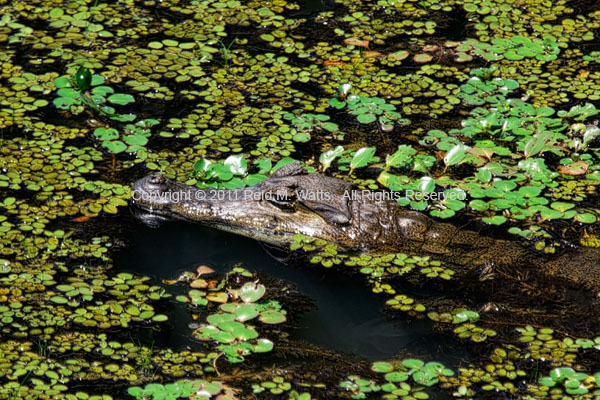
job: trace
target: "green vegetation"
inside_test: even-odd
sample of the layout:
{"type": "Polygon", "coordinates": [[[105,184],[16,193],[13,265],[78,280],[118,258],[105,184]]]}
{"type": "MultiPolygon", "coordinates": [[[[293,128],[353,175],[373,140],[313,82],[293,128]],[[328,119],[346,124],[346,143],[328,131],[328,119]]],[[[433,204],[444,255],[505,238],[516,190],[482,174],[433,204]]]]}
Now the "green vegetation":
{"type": "MultiPolygon", "coordinates": [[[[54,80],[58,96],[53,103],[59,109],[69,110],[75,114],[81,113],[83,104],[87,106],[98,114],[111,120],[121,122],[132,122],[136,119],[136,114],[116,114],[114,108],[106,104],[107,101],[113,104],[124,106],[135,101],[131,94],[115,93],[113,88],[104,84],[105,80],[102,76],[91,74],[90,70],[82,66],[77,71],[71,78],[61,77],[54,80]]],[[[98,138],[107,150],[115,154],[123,152],[135,153],[140,161],[146,158],[147,152],[144,146],[148,143],[148,137],[150,137],[150,128],[160,122],[154,119],[145,119],[133,124],[127,124],[121,129],[122,133],[114,127],[99,127],[94,130],[94,136],[98,138]]]]}
{"type": "Polygon", "coordinates": [[[349,376],[347,381],[342,382],[340,386],[351,392],[353,399],[362,399],[367,398],[367,393],[374,392],[381,392],[385,393],[384,398],[395,399],[405,399],[409,398],[420,399],[427,399],[431,397],[423,391],[424,387],[431,387],[438,383],[441,376],[449,377],[454,375],[454,371],[445,367],[443,364],[435,362],[424,363],[423,361],[416,359],[406,359],[401,361],[392,363],[388,362],[377,362],[372,365],[372,371],[384,374],[385,381],[380,384],[370,380],[361,379],[359,376],[349,376]],[[415,385],[411,386],[407,381],[411,379],[415,385]]]}
{"type": "Polygon", "coordinates": [[[489,61],[498,61],[504,58],[511,61],[523,60],[525,58],[534,58],[540,61],[551,61],[557,59],[560,52],[559,44],[554,36],[548,35],[538,38],[530,38],[526,36],[516,35],[509,39],[503,38],[494,38],[490,43],[482,42],[472,39],[467,40],[462,44],[457,47],[458,51],[466,52],[483,58],[489,61]]]}
{"type": "MultiPolygon", "coordinates": [[[[244,323],[255,318],[266,324],[278,324],[286,321],[285,312],[278,303],[273,301],[265,303],[256,304],[254,303],[264,295],[265,286],[248,283],[238,290],[243,303],[233,303],[221,304],[220,313],[212,314],[207,317],[207,324],[193,333],[198,339],[207,341],[211,340],[221,344],[216,348],[226,356],[229,362],[240,362],[244,360],[244,356],[254,352],[259,353],[271,351],[274,343],[269,340],[262,338],[258,339],[258,334],[254,328],[244,323]]],[[[218,293],[206,299],[221,302],[222,298],[218,293]]]]}
{"type": "Polygon", "coordinates": [[[235,363],[244,361],[244,357],[252,353],[270,352],[273,348],[273,342],[265,338],[258,338],[259,334],[250,321],[255,320],[267,325],[274,325],[286,322],[286,313],[277,300],[273,300],[257,303],[266,293],[266,287],[256,282],[248,282],[238,288],[230,286],[229,282],[236,276],[247,278],[254,278],[255,276],[242,268],[236,267],[217,285],[211,288],[206,280],[200,278],[190,279],[193,275],[185,274],[178,280],[188,283],[192,289],[188,292],[188,296],[182,295],[177,296],[176,300],[194,306],[213,306],[218,304],[218,308],[206,317],[206,323],[191,333],[200,340],[215,343],[218,357],[225,355],[229,362],[235,363]],[[239,297],[241,302],[231,301],[239,297]]]}
{"type": "Polygon", "coordinates": [[[308,170],[340,177],[362,189],[461,195],[443,200],[401,198],[399,206],[493,233],[508,233],[540,253],[560,252],[568,242],[599,247],[600,119],[600,52],[592,49],[600,24],[600,13],[589,3],[488,0],[369,1],[335,0],[335,6],[308,14],[292,1],[246,2],[236,0],[101,2],[74,0],[66,3],[45,1],[3,2],[0,6],[0,278],[0,398],[91,400],[183,398],[230,399],[269,395],[292,399],[345,398],[427,399],[440,390],[460,399],[491,396],[532,399],[593,398],[600,396],[597,354],[600,344],[598,328],[586,322],[595,318],[595,293],[580,295],[556,282],[543,282],[529,266],[512,270],[489,265],[467,280],[435,257],[395,252],[384,254],[349,254],[331,244],[298,234],[291,247],[304,261],[363,277],[372,291],[385,299],[385,312],[397,319],[429,318],[440,335],[468,348],[470,360],[452,369],[414,354],[375,363],[369,369],[288,340],[288,321],[295,321],[298,312],[276,284],[238,266],[225,275],[208,278],[189,272],[170,282],[124,272],[111,259],[119,246],[133,180],[153,171],[197,187],[238,188],[256,184],[284,165],[300,159],[308,170]],[[173,307],[183,307],[196,324],[188,330],[200,350],[175,350],[141,337],[154,336],[171,323],[173,307]],[[328,369],[313,360],[329,357],[336,368],[328,369]]]}
{"type": "Polygon", "coordinates": [[[356,116],[357,121],[362,124],[369,124],[374,122],[378,122],[380,128],[384,131],[391,131],[394,127],[394,123],[405,125],[409,124],[408,119],[402,119],[400,113],[396,112],[396,107],[392,104],[388,104],[384,99],[376,97],[371,97],[356,95],[347,95],[352,87],[349,83],[338,86],[338,98],[334,98],[329,101],[330,105],[338,109],[342,109],[347,106],[348,110],[351,114],[356,116]]]}
{"type": "Polygon", "coordinates": [[[233,395],[233,391],[223,384],[216,382],[210,382],[198,379],[199,380],[180,380],[173,383],[164,385],[155,383],[148,384],[144,388],[138,387],[132,387],[127,390],[129,394],[139,400],[156,400],[160,399],[169,400],[176,400],[182,398],[197,400],[208,400],[218,395],[220,399],[231,400],[238,398],[233,395]]]}
{"type": "Polygon", "coordinates": [[[338,125],[328,120],[331,118],[323,114],[313,114],[311,113],[301,114],[297,116],[292,113],[284,114],[284,118],[292,123],[296,131],[293,137],[293,141],[304,142],[308,142],[310,139],[310,131],[317,129],[321,129],[330,132],[335,132],[339,130],[338,125]]]}

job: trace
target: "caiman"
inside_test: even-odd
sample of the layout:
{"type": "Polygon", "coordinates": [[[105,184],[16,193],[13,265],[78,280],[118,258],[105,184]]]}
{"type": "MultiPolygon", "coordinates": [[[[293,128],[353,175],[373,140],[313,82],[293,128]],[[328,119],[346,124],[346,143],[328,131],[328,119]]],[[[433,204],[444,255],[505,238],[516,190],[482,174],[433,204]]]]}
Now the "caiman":
{"type": "Polygon", "coordinates": [[[133,203],[143,211],[137,216],[149,224],[155,224],[161,220],[176,219],[199,222],[223,230],[250,237],[269,244],[286,248],[292,241],[292,237],[297,233],[331,242],[346,250],[373,251],[391,251],[430,257],[447,263],[460,275],[496,266],[533,266],[547,277],[560,279],[596,292],[600,291],[600,250],[593,248],[575,248],[566,250],[563,254],[552,256],[540,255],[518,242],[491,238],[469,230],[459,229],[450,224],[437,222],[418,212],[402,209],[392,198],[378,198],[375,193],[353,190],[352,185],[340,179],[306,172],[298,162],[282,167],[261,183],[241,189],[223,190],[207,188],[202,189],[174,182],[156,172],[134,183],[133,203]]]}

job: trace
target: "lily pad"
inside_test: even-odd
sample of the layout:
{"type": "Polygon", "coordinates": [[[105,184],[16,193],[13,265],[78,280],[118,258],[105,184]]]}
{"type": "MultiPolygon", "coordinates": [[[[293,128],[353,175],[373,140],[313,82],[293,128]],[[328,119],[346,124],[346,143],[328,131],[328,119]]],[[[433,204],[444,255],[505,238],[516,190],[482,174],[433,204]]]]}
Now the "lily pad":
{"type": "Polygon", "coordinates": [[[272,310],[268,310],[260,313],[259,320],[264,323],[269,324],[278,324],[282,323],[286,321],[286,316],[282,313],[278,311],[272,310]]]}
{"type": "Polygon", "coordinates": [[[246,303],[252,303],[257,301],[264,296],[266,290],[265,286],[261,284],[257,284],[256,282],[250,282],[243,285],[241,289],[239,294],[241,299],[246,303]]]}

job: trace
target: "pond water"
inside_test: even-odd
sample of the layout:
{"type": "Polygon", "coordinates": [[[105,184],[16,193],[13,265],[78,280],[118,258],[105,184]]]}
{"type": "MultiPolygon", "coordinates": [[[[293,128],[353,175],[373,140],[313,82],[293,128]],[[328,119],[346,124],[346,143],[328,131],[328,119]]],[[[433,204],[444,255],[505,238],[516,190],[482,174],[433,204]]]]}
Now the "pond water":
{"type": "MultiPolygon", "coordinates": [[[[412,386],[403,396],[438,398],[436,390],[465,398],[600,398],[600,299],[600,51],[600,1],[413,0],[280,0],[0,1],[0,399],[87,398],[91,400],[125,398],[131,386],[171,384],[179,379],[224,382],[239,399],[268,397],[267,386],[256,387],[275,379],[290,381],[289,391],[278,398],[293,399],[292,390],[320,399],[386,396],[397,386],[412,386]],[[489,260],[467,254],[480,240],[467,234],[445,246],[425,246],[407,254],[365,254],[364,262],[341,257],[342,267],[330,269],[300,259],[284,265],[254,240],[188,223],[172,222],[152,229],[133,219],[128,208],[133,181],[156,171],[177,182],[235,187],[253,184],[272,173],[289,156],[314,172],[339,177],[358,189],[445,194],[399,205],[444,222],[501,240],[489,260]],[[270,345],[250,339],[252,353],[238,364],[227,357],[245,347],[219,345],[219,341],[198,342],[190,324],[206,321],[174,298],[190,288],[172,284],[164,292],[139,282],[159,283],[205,264],[222,273],[241,263],[271,289],[268,276],[294,285],[315,307],[307,312],[305,298],[284,305],[290,323],[267,329],[257,323],[259,337],[273,340],[275,351],[256,355],[270,345]],[[344,357],[295,357],[304,343],[341,353],[344,357]],[[404,306],[386,310],[385,301],[403,301],[404,306]],[[358,384],[368,382],[381,389],[377,394],[358,384]],[[293,344],[275,336],[281,331],[292,336],[293,344]],[[467,275],[463,273],[466,256],[474,262],[467,275]],[[451,379],[434,361],[453,369],[451,379]],[[527,255],[511,260],[509,250],[527,255]],[[424,364],[418,378],[415,359],[424,364]],[[444,196],[461,193],[463,201],[444,196]]],[[[212,398],[222,399],[229,388],[219,388],[212,398]]],[[[136,391],[127,398],[151,398],[136,391]]]]}
{"type": "MultiPolygon", "coordinates": [[[[161,279],[174,279],[184,271],[193,271],[200,265],[205,264],[219,272],[226,272],[234,265],[240,263],[245,267],[292,283],[304,294],[314,301],[316,309],[305,313],[292,328],[292,339],[303,340],[327,349],[351,354],[373,360],[388,359],[404,348],[418,349],[436,359],[444,359],[444,355],[437,354],[440,338],[436,338],[431,330],[431,321],[424,319],[410,323],[405,320],[391,321],[382,312],[384,300],[370,292],[363,281],[319,267],[309,269],[289,267],[273,258],[257,241],[193,224],[180,222],[171,222],[161,225],[158,229],[148,227],[140,223],[130,241],[130,245],[114,258],[117,270],[152,276],[161,279]]],[[[197,345],[191,340],[191,331],[187,326],[191,321],[184,305],[176,304],[170,318],[175,325],[172,334],[168,335],[171,346],[197,345]]]]}

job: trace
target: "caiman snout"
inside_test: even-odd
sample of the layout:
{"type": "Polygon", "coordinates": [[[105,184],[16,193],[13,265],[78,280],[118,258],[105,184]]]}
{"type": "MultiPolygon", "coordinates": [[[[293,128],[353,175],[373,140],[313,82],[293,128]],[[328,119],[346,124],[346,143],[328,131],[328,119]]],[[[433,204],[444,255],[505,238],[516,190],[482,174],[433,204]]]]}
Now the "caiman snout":
{"type": "Polygon", "coordinates": [[[143,190],[149,192],[158,193],[163,191],[168,190],[167,181],[168,181],[166,177],[160,173],[156,172],[143,178],[136,182],[134,186],[134,190],[143,190]]]}
{"type": "Polygon", "coordinates": [[[161,185],[165,183],[166,182],[166,178],[161,174],[159,173],[155,173],[148,176],[148,183],[150,184],[161,185]]]}
{"type": "Polygon", "coordinates": [[[133,187],[134,191],[132,197],[134,203],[139,206],[152,209],[161,208],[169,205],[174,201],[173,188],[171,188],[170,181],[160,173],[154,173],[135,182],[133,187]]]}

